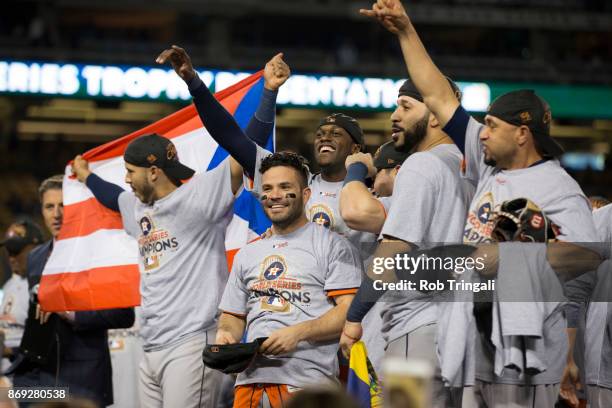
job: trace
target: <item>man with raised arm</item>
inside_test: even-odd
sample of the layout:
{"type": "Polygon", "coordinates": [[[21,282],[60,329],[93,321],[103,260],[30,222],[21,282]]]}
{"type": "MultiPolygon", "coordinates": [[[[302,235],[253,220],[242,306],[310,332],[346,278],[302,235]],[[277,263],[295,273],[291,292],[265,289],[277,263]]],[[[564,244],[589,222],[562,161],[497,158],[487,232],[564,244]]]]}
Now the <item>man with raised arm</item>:
{"type": "MultiPolygon", "coordinates": [[[[411,80],[406,80],[399,90],[396,109],[390,117],[393,143],[395,149],[410,155],[403,163],[395,180],[390,208],[381,231],[383,239],[374,253],[366,278],[363,282],[347,316],[347,322],[340,342],[346,355],[353,344],[362,337],[364,319],[378,309],[371,310],[375,304],[368,292],[372,287],[375,274],[373,268],[377,260],[393,258],[397,255],[417,249],[426,249],[448,243],[460,243],[462,235],[465,216],[473,188],[469,183],[461,179],[459,174],[462,158],[461,154],[448,135],[443,132],[436,118],[427,107],[411,80]]],[[[385,355],[406,358],[424,358],[437,370],[433,385],[434,397],[431,406],[438,407],[460,406],[461,400],[461,389],[446,387],[441,377],[439,360],[436,353],[438,308],[430,295],[415,291],[399,298],[387,298],[378,308],[382,316],[382,336],[386,344],[385,355]]],[[[349,174],[368,169],[362,162],[350,164],[349,174]]],[[[454,82],[447,80],[457,90],[455,98],[460,98],[460,93],[454,82]]]]}
{"type": "MultiPolygon", "coordinates": [[[[495,301],[475,303],[473,312],[478,330],[476,342],[476,395],[483,406],[554,406],[565,361],[562,357],[567,351],[566,325],[559,302],[550,302],[540,309],[544,294],[536,290],[541,287],[551,291],[562,291],[562,282],[594,268],[601,262],[598,253],[578,243],[595,242],[596,235],[588,201],[578,185],[561,167],[557,159],[563,151],[550,135],[551,113],[548,104],[531,90],[518,90],[502,95],[490,105],[483,125],[474,120],[460,105],[446,79],[431,60],[399,0],[378,0],[370,10],[361,10],[362,14],[376,19],[389,31],[398,37],[410,77],[423,97],[423,102],[465,155],[464,177],[477,184],[476,193],[470,205],[463,235],[464,242],[476,244],[491,243],[480,247],[474,256],[487,254],[488,260],[483,275],[497,278],[497,295],[516,300],[508,281],[521,279],[516,275],[519,271],[526,280],[516,287],[533,291],[533,302],[509,303],[495,301]],[[506,243],[495,244],[491,234],[493,221],[490,216],[500,204],[518,198],[528,199],[556,225],[556,239],[563,242],[555,245],[506,243]],[[513,346],[521,342],[526,346],[521,350],[513,346]]],[[[446,372],[448,378],[457,374],[446,372]]],[[[457,343],[448,346],[457,348],[457,343]]]]}
{"type": "MultiPolygon", "coordinates": [[[[126,181],[133,191],[126,191],[92,173],[84,159],[78,155],[74,160],[73,170],[80,181],[86,184],[101,203],[110,209],[121,212],[124,229],[139,242],[142,299],[140,332],[143,339],[144,356],[140,366],[141,402],[144,407],[216,407],[220,373],[213,370],[204,370],[201,355],[205,344],[214,342],[218,313],[218,305],[228,277],[228,270],[224,245],[226,228],[232,216],[232,206],[243,180],[242,167],[253,172],[254,160],[247,161],[224,142],[237,133],[247,140],[238,126],[226,127],[218,121],[230,116],[200,80],[201,87],[191,88],[199,112],[211,136],[237,158],[240,164],[233,159],[227,160],[213,170],[198,174],[180,162],[175,146],[169,139],[154,134],[141,136],[130,143],[125,151],[126,181]]],[[[184,50],[178,47],[164,51],[158,58],[159,64],[171,59],[176,72],[186,81],[198,79],[184,50]]],[[[270,92],[275,92],[288,76],[267,69],[264,86],[270,92]]]]}

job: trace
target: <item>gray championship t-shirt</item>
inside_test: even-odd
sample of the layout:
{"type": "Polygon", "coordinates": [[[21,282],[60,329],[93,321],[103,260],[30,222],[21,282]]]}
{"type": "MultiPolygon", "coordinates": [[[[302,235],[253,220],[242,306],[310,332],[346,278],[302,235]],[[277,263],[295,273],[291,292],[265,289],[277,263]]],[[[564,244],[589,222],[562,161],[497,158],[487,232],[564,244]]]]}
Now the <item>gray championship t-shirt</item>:
{"type": "MultiPolygon", "coordinates": [[[[434,246],[461,242],[467,207],[473,192],[473,186],[460,176],[462,156],[458,148],[453,144],[442,144],[424,152],[414,153],[405,160],[396,177],[390,210],[382,230],[383,236],[395,238],[412,243],[423,249],[434,246]]],[[[437,307],[431,296],[416,291],[412,293],[405,292],[404,299],[398,299],[383,305],[383,333],[388,343],[420,327],[437,322],[437,307]]]]}
{"type": "Polygon", "coordinates": [[[125,230],[138,241],[140,260],[142,304],[140,318],[140,331],[145,351],[157,350],[178,344],[215,326],[218,315],[218,305],[228,278],[228,269],[224,245],[226,228],[231,220],[234,196],[231,190],[229,159],[209,172],[196,174],[192,179],[167,196],[150,205],[143,204],[130,192],[123,192],[118,199],[125,230]]]}
{"type": "MultiPolygon", "coordinates": [[[[479,134],[484,126],[470,116],[465,135],[465,178],[478,183],[476,193],[470,205],[464,232],[464,243],[481,243],[492,242],[491,236],[492,226],[489,215],[504,201],[520,198],[530,199],[561,229],[557,238],[562,241],[581,243],[596,242],[596,235],[589,202],[575,180],[562,168],[557,160],[552,159],[540,162],[527,168],[512,170],[501,170],[485,164],[479,134]]],[[[567,347],[566,325],[561,304],[545,319],[542,334],[547,347],[543,356],[539,356],[546,367],[544,372],[529,377],[529,384],[552,384],[559,383],[565,362],[567,347]]],[[[524,384],[526,380],[523,375],[510,368],[506,369],[501,377],[495,376],[493,372],[493,356],[480,340],[476,340],[476,378],[483,381],[510,384],[524,384]]],[[[520,327],[531,315],[517,314],[515,323],[520,327]]],[[[546,285],[561,285],[560,281],[545,282],[546,285]]],[[[498,270],[498,275],[504,272],[498,270]]]]}
{"type": "MultiPolygon", "coordinates": [[[[313,223],[309,223],[287,235],[275,235],[270,238],[256,241],[242,248],[235,257],[231,274],[220,305],[221,310],[232,314],[246,316],[246,341],[250,342],[260,337],[266,337],[276,330],[319,318],[334,307],[333,296],[356,292],[361,280],[362,264],[359,256],[353,247],[341,236],[313,223]]],[[[238,375],[236,385],[259,383],[289,384],[298,388],[336,380],[338,365],[337,359],[338,339],[329,341],[315,342],[300,342],[295,351],[289,354],[274,356],[258,355],[250,368],[238,375]]]]}

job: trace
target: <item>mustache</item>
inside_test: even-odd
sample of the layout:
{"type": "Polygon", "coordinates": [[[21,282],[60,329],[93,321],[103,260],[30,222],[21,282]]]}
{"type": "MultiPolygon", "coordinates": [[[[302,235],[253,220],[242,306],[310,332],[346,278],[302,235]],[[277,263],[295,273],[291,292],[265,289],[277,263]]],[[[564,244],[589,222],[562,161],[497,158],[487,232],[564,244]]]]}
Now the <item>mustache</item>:
{"type": "MultiPolygon", "coordinates": [[[[293,199],[297,198],[297,195],[294,193],[286,193],[284,198],[287,199],[293,199]]],[[[261,195],[260,197],[260,201],[266,201],[268,200],[268,196],[266,195],[261,195]]]]}

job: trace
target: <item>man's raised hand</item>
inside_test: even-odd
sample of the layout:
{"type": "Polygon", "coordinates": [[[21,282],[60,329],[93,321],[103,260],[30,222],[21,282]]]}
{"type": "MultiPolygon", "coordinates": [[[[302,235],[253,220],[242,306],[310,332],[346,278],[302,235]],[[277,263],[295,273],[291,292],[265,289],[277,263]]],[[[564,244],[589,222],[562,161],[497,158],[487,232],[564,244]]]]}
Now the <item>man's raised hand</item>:
{"type": "Polygon", "coordinates": [[[346,158],[345,162],[345,166],[347,169],[354,163],[360,162],[364,164],[368,169],[368,177],[375,177],[377,170],[373,163],[373,159],[371,154],[369,153],[358,152],[350,155],[346,158]]]}
{"type": "Polygon", "coordinates": [[[285,82],[289,77],[291,73],[289,66],[283,61],[283,53],[279,53],[266,63],[263,74],[264,78],[264,87],[269,90],[274,91],[278,90],[285,82]]]}
{"type": "Polygon", "coordinates": [[[410,26],[410,20],[400,0],[379,0],[373,4],[371,9],[360,9],[360,14],[377,20],[389,31],[394,34],[399,35],[406,33],[410,26]]]}
{"type": "Polygon", "coordinates": [[[81,155],[77,155],[72,163],[72,172],[77,178],[80,182],[85,183],[86,178],[92,173],[89,169],[88,162],[81,155]]]}
{"type": "Polygon", "coordinates": [[[194,69],[189,56],[184,49],[176,45],[172,45],[171,48],[162,51],[156,59],[156,63],[160,64],[164,64],[169,61],[176,73],[186,82],[188,82],[195,77],[196,73],[194,69]]]}

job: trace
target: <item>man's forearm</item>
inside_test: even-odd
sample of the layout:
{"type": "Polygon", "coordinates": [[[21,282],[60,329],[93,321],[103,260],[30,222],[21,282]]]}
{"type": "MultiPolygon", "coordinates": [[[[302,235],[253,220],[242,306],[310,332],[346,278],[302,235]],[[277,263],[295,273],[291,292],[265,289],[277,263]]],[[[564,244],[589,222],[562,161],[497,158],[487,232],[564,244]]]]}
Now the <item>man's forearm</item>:
{"type": "Polygon", "coordinates": [[[340,212],[341,216],[349,228],[360,231],[379,233],[384,222],[385,216],[384,208],[380,202],[373,196],[364,183],[356,181],[347,184],[342,188],[340,196],[340,212]]]}
{"type": "Polygon", "coordinates": [[[229,333],[235,340],[239,342],[243,336],[246,324],[245,318],[236,316],[225,312],[221,314],[218,325],[218,331],[223,331],[229,333]]]}
{"type": "Polygon", "coordinates": [[[590,271],[596,270],[602,262],[601,256],[594,250],[568,242],[555,242],[547,245],[547,259],[550,265],[562,281],[570,281],[590,271]]]}
{"type": "Polygon", "coordinates": [[[442,126],[448,122],[459,104],[446,78],[433,62],[425,48],[412,24],[411,23],[405,32],[398,36],[409,76],[419,92],[423,97],[425,103],[434,114],[442,126]]]}
{"type": "Polygon", "coordinates": [[[215,98],[200,78],[196,75],[188,84],[190,92],[194,98],[194,103],[202,122],[213,139],[222,147],[229,152],[251,177],[254,177],[256,156],[256,144],[246,136],[233,117],[215,98]]]}
{"type": "Polygon", "coordinates": [[[120,211],[119,204],[119,197],[124,191],[122,188],[114,184],[104,180],[92,172],[86,179],[85,183],[97,200],[106,207],[114,211],[120,211]]]}
{"type": "Polygon", "coordinates": [[[257,110],[249,122],[245,131],[246,135],[252,140],[260,146],[265,148],[274,127],[276,100],[278,91],[274,91],[264,88],[257,110]]]}
{"type": "Polygon", "coordinates": [[[347,311],[353,297],[353,295],[343,295],[343,299],[333,308],[317,319],[311,320],[298,324],[302,333],[301,340],[306,341],[324,341],[336,339],[340,337],[346,317],[347,311]]]}
{"type": "Polygon", "coordinates": [[[577,330],[576,328],[567,328],[566,331],[568,338],[568,348],[567,361],[569,362],[573,362],[574,360],[574,349],[576,340],[577,330]]]}

